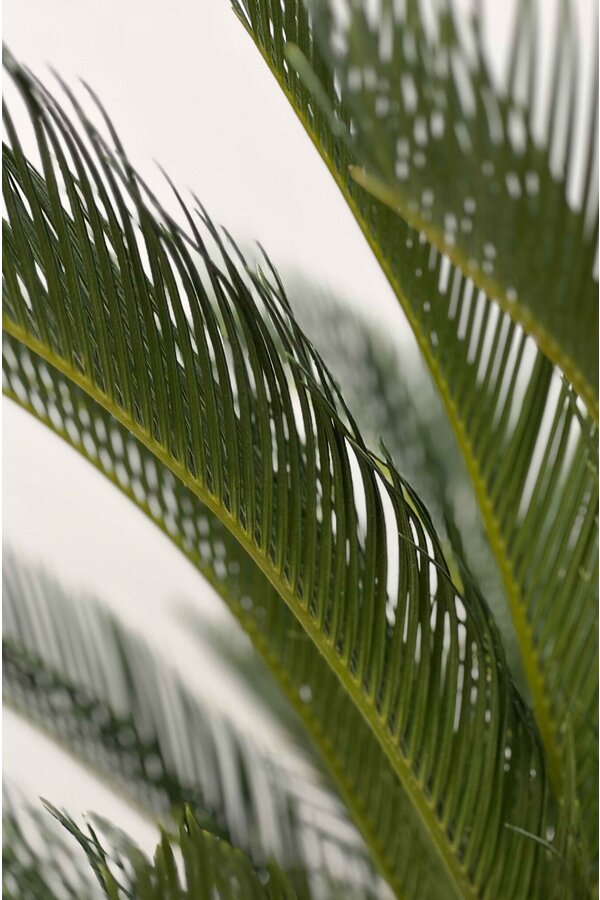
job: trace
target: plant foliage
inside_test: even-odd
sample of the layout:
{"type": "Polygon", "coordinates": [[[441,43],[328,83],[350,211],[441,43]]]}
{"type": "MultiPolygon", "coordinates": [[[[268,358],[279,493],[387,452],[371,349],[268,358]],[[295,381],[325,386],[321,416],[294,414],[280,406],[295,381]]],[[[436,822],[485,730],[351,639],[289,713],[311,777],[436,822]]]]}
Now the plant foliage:
{"type": "Polygon", "coordinates": [[[585,145],[583,187],[577,203],[569,196],[572,144],[558,152],[560,94],[572,84],[575,62],[564,27],[555,46],[562,68],[550,94],[550,125],[541,140],[534,127],[540,101],[534,82],[537,41],[530,3],[518,11],[506,92],[493,80],[478,18],[464,34],[452,6],[441,5],[433,19],[413,0],[396,9],[384,2],[375,18],[358,1],[305,8],[301,0],[235,0],[236,10],[338,183],[408,316],[454,432],[445,454],[412,386],[392,387],[405,374],[385,371],[385,345],[353,355],[354,388],[333,348],[322,347],[342,387],[302,329],[280,278],[267,257],[253,265],[195,200],[189,204],[173,189],[176,213],[168,212],[136,173],[108,116],[90,89],[84,101],[61,82],[65,104],[8,54],[5,61],[21,118],[5,113],[3,257],[5,393],[65,439],[153,520],[212,584],[248,635],[308,733],[329,780],[317,792],[337,823],[332,835],[306,796],[311,778],[292,788],[291,775],[240,738],[232,724],[202,710],[186,685],[93,604],[80,616],[52,581],[7,565],[9,623],[5,637],[5,692],[16,706],[114,778],[164,820],[175,809],[179,834],[164,833],[152,863],[112,828],[84,833],[68,815],[52,811],[80,844],[108,897],[383,896],[374,866],[400,898],[572,898],[593,894],[597,862],[597,655],[598,481],[596,300],[594,150],[585,145]],[[481,531],[458,516],[456,497],[469,495],[469,477],[506,595],[506,608],[490,561],[479,564],[481,531]],[[305,845],[309,832],[322,848],[330,840],[343,865],[335,871],[324,850],[318,865],[305,845]],[[34,134],[27,153],[20,124],[24,111],[34,134]],[[364,847],[345,820],[336,790],[361,833],[364,847]],[[499,631],[494,618],[505,607],[513,619],[499,631]],[[375,395],[380,405],[370,421],[362,407],[375,395]]]}
{"type": "Polygon", "coordinates": [[[185,805],[201,827],[239,847],[259,865],[277,858],[293,880],[302,882],[311,865],[313,880],[329,885],[328,893],[334,894],[338,878],[344,885],[344,896],[352,896],[352,882],[360,884],[363,892],[376,882],[356,836],[335,799],[306,767],[286,767],[248,734],[237,731],[229,720],[189,690],[176,673],[98,604],[84,597],[72,598],[42,570],[33,570],[5,552],[3,576],[4,614],[4,701],[47,730],[77,756],[123,788],[140,807],[171,825],[173,815],[185,805]],[[316,837],[320,850],[316,866],[309,852],[316,837]],[[44,622],[44,633],[39,633],[38,623],[44,622]]]}
{"type": "MultiPolygon", "coordinates": [[[[579,791],[592,847],[597,845],[596,789],[598,716],[597,671],[598,463],[597,402],[588,389],[578,397],[568,364],[551,355],[535,329],[524,330],[531,314],[522,308],[522,296],[504,306],[472,269],[435,240],[418,216],[403,218],[356,176],[365,159],[358,108],[377,103],[378,91],[398,91],[403,78],[413,83],[418,71],[424,98],[416,108],[398,98],[388,125],[410,149],[415,131],[429,133],[428,111],[435,100],[448,129],[471,130],[483,141],[490,127],[479,100],[469,119],[457,105],[455,76],[447,65],[435,76],[433,59],[451,57],[468,73],[475,65],[457,37],[457,14],[452,4],[440,3],[431,31],[422,6],[416,3],[401,4],[397,15],[384,3],[381,43],[396,47],[393,79],[372,43],[368,73],[362,53],[377,25],[364,22],[362,4],[341,4],[349,39],[329,48],[328,5],[319,3],[312,19],[305,3],[235,3],[236,10],[333,175],[397,295],[439,391],[470,474],[491,546],[501,571],[533,705],[555,787],[560,794],[565,758],[565,719],[574,731],[579,791]]],[[[574,328],[587,328],[597,371],[596,307],[589,311],[597,285],[594,230],[597,226],[595,130],[591,116],[584,146],[590,169],[578,221],[586,242],[573,243],[566,230],[569,219],[557,214],[544,220],[544,246],[551,247],[552,260],[574,276],[566,289],[558,277],[546,290],[546,309],[562,307],[574,292],[578,304],[569,314],[574,328]]],[[[528,23],[532,3],[519,4],[512,47],[514,59],[525,60],[527,72],[535,65],[536,33],[528,23]]],[[[464,179],[448,177],[444,155],[425,137],[436,162],[427,169],[428,193],[466,190],[464,179]]],[[[509,203],[500,221],[511,223],[494,235],[495,255],[511,260],[511,244],[500,243],[526,231],[530,220],[509,203]]],[[[535,155],[539,182],[567,205],[569,156],[561,156],[559,176],[547,176],[548,152],[535,155]]],[[[489,68],[479,20],[474,22],[478,85],[489,68]]],[[[502,171],[523,166],[518,152],[507,138],[494,150],[504,158],[502,171]]],[[[508,116],[506,97],[489,81],[485,92],[498,117],[508,116]]],[[[560,80],[553,85],[549,102],[556,104],[565,86],[560,80]]],[[[475,151],[455,167],[457,172],[478,159],[475,151]]],[[[563,31],[559,32],[557,55],[567,51],[563,31]]],[[[571,54],[565,63],[570,71],[577,65],[571,54]]],[[[565,334],[557,314],[555,332],[565,334]]],[[[533,115],[525,103],[524,121],[533,115]]],[[[497,203],[507,194],[503,184],[497,203]]],[[[462,213],[457,199],[456,220],[462,213]]]]}

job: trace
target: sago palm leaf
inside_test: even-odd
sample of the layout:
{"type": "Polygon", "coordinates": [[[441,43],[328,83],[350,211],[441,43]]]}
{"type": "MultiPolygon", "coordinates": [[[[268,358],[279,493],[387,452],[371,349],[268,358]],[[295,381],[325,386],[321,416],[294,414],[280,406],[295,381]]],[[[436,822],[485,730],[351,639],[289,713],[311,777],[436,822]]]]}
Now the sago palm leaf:
{"type": "Polygon", "coordinates": [[[184,810],[176,837],[163,832],[152,861],[121,831],[102,821],[98,823],[107,836],[103,838],[97,827],[88,826],[87,831],[82,831],[73,819],[46,803],[48,810],[73,836],[85,853],[106,896],[111,900],[166,900],[213,900],[216,896],[222,900],[304,900],[304,895],[296,892],[276,865],[272,864],[261,870],[255,869],[247,857],[224,841],[201,829],[189,810],[184,810]]]}
{"type": "Polygon", "coordinates": [[[273,587],[224,526],[149,450],[71,381],[5,333],[3,360],[5,393],[61,436],[141,508],[189,559],[218,592],[250,638],[312,738],[369,845],[375,859],[392,885],[411,884],[413,892],[436,896],[434,863],[430,883],[418,860],[423,847],[405,811],[406,798],[385,754],[324,660],[273,587]],[[381,780],[385,790],[372,789],[381,780]],[[404,854],[405,847],[411,847],[411,855],[404,854]]]}
{"type": "Polygon", "coordinates": [[[3,648],[3,691],[5,702],[39,724],[84,761],[127,790],[147,814],[161,816],[168,824],[170,813],[187,803],[199,825],[243,850],[258,864],[276,858],[296,884],[304,889],[307,874],[317,896],[343,892],[345,896],[374,896],[378,885],[355,832],[350,828],[338,801],[320,785],[307,765],[295,770],[284,765],[219,713],[188,691],[177,676],[138,639],[129,634],[113,617],[85,598],[72,598],[42,571],[29,568],[5,552],[3,570],[4,625],[3,648]]]}
{"type": "MultiPolygon", "coordinates": [[[[385,427],[384,435],[388,449],[400,452],[401,458],[429,500],[443,506],[443,516],[453,517],[452,504],[443,498],[448,487],[465,492],[464,478],[460,479],[460,467],[447,467],[452,445],[436,446],[437,458],[425,438],[426,430],[417,429],[415,418],[419,413],[403,384],[387,376],[399,374],[392,346],[358,317],[345,313],[343,330],[339,331],[336,326],[342,319],[344,310],[321,296],[318,301],[320,311],[320,337],[329,350],[328,357],[357,410],[361,411],[365,431],[375,439],[380,428],[385,427]],[[447,484],[443,481],[442,458],[445,464],[445,472],[452,471],[453,481],[447,484]],[[349,349],[353,363],[348,361],[349,349]]],[[[105,416],[102,424],[102,409],[93,407],[79,391],[45,366],[5,338],[5,392],[40,416],[52,419],[52,426],[119,483],[131,497],[135,485],[135,496],[149,504],[154,512],[161,507],[165,510],[158,520],[160,527],[172,536],[179,534],[178,545],[187,547],[192,562],[196,562],[195,551],[199,545],[206,555],[209,543],[202,527],[198,528],[199,514],[191,514],[192,504],[172,503],[168,490],[168,472],[158,478],[160,483],[166,480],[165,495],[153,493],[147,478],[154,469],[154,463],[143,447],[137,447],[127,432],[117,438],[116,426],[105,416]],[[115,454],[112,445],[121,446],[121,454],[115,454]],[[109,435],[112,428],[112,436],[101,442],[99,435],[109,435]],[[21,364],[17,366],[17,354],[21,354],[21,364]],[[169,508],[178,512],[175,519],[169,508]],[[190,521],[197,523],[194,530],[190,521]],[[190,544],[190,535],[196,536],[190,544]]],[[[319,677],[310,684],[300,672],[300,682],[293,692],[297,698],[318,692],[319,677]]],[[[170,803],[179,798],[193,805],[190,793],[179,793],[181,786],[176,784],[177,792],[173,796],[170,778],[165,780],[170,803]]],[[[243,653],[243,676],[245,681],[257,679],[257,669],[243,653]]],[[[71,747],[80,728],[78,718],[67,717],[66,737],[70,737],[71,747]]],[[[259,668],[257,689],[262,700],[269,688],[268,673],[259,668]]],[[[51,726],[58,721],[51,704],[47,706],[42,698],[44,721],[51,726]]],[[[229,570],[228,555],[223,558],[217,556],[213,563],[220,575],[229,570]]],[[[136,746],[122,750],[127,769],[132,770],[131,752],[137,760],[136,746]]],[[[235,635],[227,631],[219,645],[219,652],[228,650],[235,635]]],[[[208,572],[206,560],[200,567],[220,590],[219,577],[213,569],[208,572]]],[[[112,659],[106,666],[108,672],[113,670],[112,654],[104,649],[97,662],[102,669],[104,657],[112,659]]],[[[248,592],[242,601],[244,619],[251,615],[250,596],[248,592]]],[[[57,620],[49,619],[55,630],[63,620],[77,622],[77,615],[70,614],[57,620]]],[[[258,592],[253,604],[261,611],[264,599],[258,592]]],[[[79,633],[71,642],[75,647],[86,643],[79,633]]],[[[4,590],[8,601],[23,591],[4,590]]],[[[120,767],[108,759],[108,769],[114,774],[120,767]]],[[[272,630],[273,617],[269,615],[265,624],[268,631],[272,630]]],[[[198,630],[206,627],[205,622],[192,620],[198,630]]],[[[167,744],[191,742],[171,737],[167,744]]],[[[354,868],[346,858],[343,866],[349,873],[354,868]]],[[[435,418],[437,436],[444,423],[435,418]]],[[[317,842],[323,846],[328,845],[325,836],[321,835],[317,842]]],[[[160,788],[155,775],[149,788],[160,788]]],[[[469,537],[472,542],[476,531],[472,522],[469,537]]],[[[143,774],[143,766],[138,764],[133,774],[143,774]]],[[[5,624],[11,620],[10,607],[5,613],[5,624]]],[[[299,636],[292,633],[290,637],[292,647],[299,636]]],[[[5,681],[11,677],[5,660],[5,681]]],[[[80,723],[90,739],[87,723],[80,723]]],[[[41,600],[44,595],[37,589],[34,595],[41,600]]],[[[305,322],[310,311],[302,309],[305,322]]],[[[283,720],[287,726],[290,720],[287,713],[283,720]]],[[[108,742],[114,750],[113,738],[109,736],[108,742]]],[[[244,842],[238,839],[235,844],[245,847],[244,842]]],[[[118,740],[118,723],[113,727],[118,740]]],[[[201,815],[199,809],[194,807],[195,816],[201,815]]],[[[377,810],[376,815],[383,812],[381,804],[377,810]]],[[[90,756],[82,745],[81,752],[90,756]]],[[[245,568],[241,574],[243,587],[245,568]]],[[[99,655],[93,651],[89,658],[99,655]]],[[[45,613],[42,621],[49,621],[45,613]]],[[[316,815],[311,820],[319,823],[316,815]]],[[[211,634],[211,644],[216,636],[211,634]]],[[[79,672],[79,681],[84,673],[79,672]]]]}
{"type": "MultiPolygon", "coordinates": [[[[286,278],[286,287],[297,321],[332,373],[367,445],[376,453],[382,444],[427,507],[453,575],[460,582],[459,567],[466,562],[470,575],[493,612],[513,674],[525,691],[520,669],[520,656],[499,573],[486,539],[471,483],[442,406],[420,360],[404,346],[361,313],[318,286],[294,275],[286,278]]],[[[253,665],[232,630],[215,628],[210,638],[217,641],[220,649],[249,674],[253,665]]],[[[260,691],[270,689],[256,666],[250,676],[260,682],[260,691]]]]}
{"type": "MultiPolygon", "coordinates": [[[[13,62],[10,68],[35,128],[43,176],[36,175],[25,158],[10,118],[6,117],[11,149],[5,153],[5,331],[78,385],[125,427],[215,515],[277,591],[323,658],[388,761],[403,798],[405,878],[397,889],[423,897],[436,895],[525,897],[541,892],[570,894],[575,888],[572,863],[561,855],[570,840],[561,833],[555,857],[540,840],[553,820],[541,747],[534,726],[508,675],[499,641],[483,600],[467,583],[461,596],[455,588],[425,509],[389,459],[379,460],[367,448],[322,363],[297,326],[277,275],[253,272],[233,247],[230,252],[207,218],[187,215],[187,231],[181,230],[148,193],[132,169],[113,131],[114,152],[77,104],[78,132],[55,100],[13,62]],[[201,233],[209,232],[218,249],[212,259],[201,233]]],[[[378,774],[369,791],[387,791],[378,774]]]]}
{"type": "MultiPolygon", "coordinates": [[[[344,135],[354,127],[342,73],[335,72],[317,45],[304,3],[244,0],[233,5],[340,187],[399,299],[442,398],[473,483],[492,548],[502,573],[523,663],[553,782],[561,790],[565,748],[564,725],[567,718],[574,731],[579,790],[591,846],[596,846],[597,694],[597,459],[598,435],[593,415],[550,361],[512,318],[514,303],[507,313],[476,286],[471,272],[463,273],[421,233],[358,184],[351,172],[358,159],[344,135]]],[[[560,223],[552,217],[544,231],[544,241],[567,274],[574,250],[560,223]]],[[[565,289],[580,292],[580,283],[591,277],[593,257],[565,289]]],[[[594,318],[574,305],[572,318],[595,334],[594,318]]],[[[583,260],[588,246],[580,242],[576,249],[583,260]]],[[[378,55],[372,61],[373,78],[377,79],[378,55]]],[[[515,223],[515,233],[526,227],[515,223]]]]}
{"type": "Polygon", "coordinates": [[[560,2],[549,68],[551,83],[546,91],[541,72],[541,30],[536,18],[550,13],[539,0],[520,2],[513,17],[506,79],[493,73],[486,36],[484,4],[476,5],[471,18],[459,14],[455,0],[429,5],[411,0],[397,8],[384,0],[375,15],[361,0],[315,0],[314,30],[336,76],[339,92],[352,122],[347,134],[363,167],[353,174],[363,185],[392,206],[517,321],[572,383],[597,417],[598,411],[597,144],[597,69],[589,80],[592,89],[584,107],[583,58],[586,50],[597,59],[596,26],[578,32],[574,2],[560,2]],[[577,115],[586,122],[583,139],[577,128],[577,115]],[[556,238],[560,237],[561,253],[556,253],[556,238]]]}

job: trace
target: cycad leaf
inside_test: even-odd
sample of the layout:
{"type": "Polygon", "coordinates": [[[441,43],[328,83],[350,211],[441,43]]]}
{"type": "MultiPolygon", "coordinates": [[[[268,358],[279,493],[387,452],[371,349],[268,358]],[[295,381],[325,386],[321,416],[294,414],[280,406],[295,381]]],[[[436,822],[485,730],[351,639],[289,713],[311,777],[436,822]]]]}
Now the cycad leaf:
{"type": "Polygon", "coordinates": [[[217,711],[186,689],[179,677],[115,619],[87,598],[72,598],[42,570],[30,569],[5,551],[3,566],[3,690],[5,701],[49,731],[71,751],[128,791],[145,810],[168,823],[171,812],[187,804],[202,827],[247,852],[257,864],[276,858],[296,883],[304,884],[306,871],[312,882],[333,892],[343,883],[345,896],[376,894],[376,881],[357,835],[349,825],[338,800],[322,787],[307,765],[296,771],[282,763],[217,711]]]}
{"type": "MultiPolygon", "coordinates": [[[[360,187],[349,172],[356,159],[340,131],[351,124],[345,96],[340,99],[338,79],[315,42],[305,4],[289,2],[245,0],[234,7],[273,72],[337,182],[400,301],[441,396],[471,476],[489,540],[502,574],[536,717],[541,732],[554,785],[561,790],[565,748],[563,729],[567,714],[574,730],[577,777],[591,848],[597,845],[597,579],[598,553],[597,428],[592,414],[562,375],[516,322],[431,244],[386,205],[360,187]]],[[[552,259],[570,255],[569,239],[559,227],[546,232],[543,245],[552,247],[552,259]]],[[[596,333],[583,311],[574,309],[572,318],[596,333]]]]}
{"type": "Polygon", "coordinates": [[[384,753],[325,661],[267,579],[222,524],[144,445],[69,380],[22,344],[4,334],[4,392],[68,442],[132,500],[169,537],[218,592],[250,638],[317,747],[387,880],[408,896],[438,896],[436,886],[439,873],[427,856],[422,837],[406,806],[406,797],[384,753]],[[380,781],[385,790],[373,790],[380,781]]]}
{"type": "Polygon", "coordinates": [[[369,727],[407,795],[406,815],[417,823],[431,859],[444,867],[446,895],[525,897],[544,888],[555,891],[560,880],[547,850],[522,834],[546,832],[549,798],[541,749],[530,718],[513,686],[486,606],[475,591],[456,592],[425,509],[388,459],[380,461],[368,451],[318,356],[298,329],[276,274],[255,273],[223,245],[206,216],[201,226],[190,216],[186,236],[147,194],[111,131],[118,150],[112,153],[80,108],[77,114],[86,137],[81,139],[57,104],[21,68],[10,65],[34,124],[45,177],[40,183],[23,156],[10,119],[6,119],[16,167],[6,166],[5,330],[74,381],[125,426],[215,514],[278,591],[369,727]],[[199,228],[207,229],[219,247],[221,264],[210,258],[199,228]],[[64,183],[72,220],[55,187],[58,172],[64,183]],[[48,204],[43,209],[38,188],[46,183],[48,204]],[[216,316],[205,285],[214,292],[220,315],[216,316]],[[287,350],[282,358],[274,336],[287,350]]]}
{"type": "Polygon", "coordinates": [[[455,0],[432,4],[427,12],[421,0],[410,0],[399,7],[383,2],[378,14],[369,13],[363,0],[317,0],[313,27],[335,74],[338,90],[352,123],[347,135],[363,168],[355,173],[363,185],[393,207],[493,299],[536,340],[547,357],[557,364],[598,417],[598,284],[597,71],[592,71],[586,109],[583,75],[584,49],[598,56],[593,27],[578,34],[574,2],[561,3],[549,68],[551,83],[547,92],[541,76],[541,28],[534,18],[550,13],[539,0],[518,3],[512,24],[506,85],[493,75],[489,48],[485,41],[483,4],[477,6],[471,19],[458,14],[455,0]],[[579,115],[585,122],[583,137],[577,126],[579,115]]]}
{"type": "Polygon", "coordinates": [[[73,819],[46,803],[47,809],[73,836],[83,849],[96,876],[107,897],[111,900],[166,900],[213,900],[216,896],[222,900],[302,900],[304,895],[296,893],[279,868],[273,863],[259,873],[243,853],[200,827],[189,809],[184,811],[176,838],[164,832],[154,854],[154,858],[151,862],[127,835],[104,822],[98,823],[108,835],[103,839],[96,827],[88,826],[87,831],[82,831],[73,819]]]}

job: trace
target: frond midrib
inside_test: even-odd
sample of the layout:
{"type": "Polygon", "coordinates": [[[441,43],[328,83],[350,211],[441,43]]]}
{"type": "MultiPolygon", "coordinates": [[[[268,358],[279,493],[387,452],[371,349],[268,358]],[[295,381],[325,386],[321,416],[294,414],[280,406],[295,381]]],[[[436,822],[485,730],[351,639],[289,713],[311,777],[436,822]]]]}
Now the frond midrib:
{"type": "Polygon", "coordinates": [[[415,776],[408,761],[401,757],[391,737],[384,729],[375,709],[363,699],[350,673],[338,665],[335,651],[315,625],[308,614],[296,603],[296,599],[272,564],[260,553],[235,519],[221,506],[216,498],[197,483],[181,465],[177,462],[158,444],[154,442],[142,428],[89,380],[50,350],[46,345],[32,337],[4,315],[3,326],[7,333],[23,344],[72,381],[126,428],[188,488],[224,525],[269,581],[290,609],[338,679],[371,730],[404,788],[436,854],[444,866],[454,895],[463,898],[475,898],[478,892],[470,881],[466,870],[454,853],[447,838],[425,796],[423,787],[415,776]]]}
{"type": "MultiPolygon", "coordinates": [[[[539,664],[539,656],[534,643],[510,560],[503,550],[505,543],[497,520],[493,513],[480,468],[463,424],[438,365],[430,351],[428,343],[404,293],[400,288],[386,260],[365,224],[357,205],[341,176],[321,149],[309,123],[297,105],[292,94],[242,17],[238,15],[239,20],[254,42],[263,59],[285,95],[322,161],[333,178],[379,264],[391,285],[413,331],[416,340],[438,390],[471,479],[488,538],[501,573],[513,619],[518,643],[532,698],[534,714],[547,755],[550,778],[556,791],[560,794],[562,783],[561,765],[562,755],[558,740],[558,728],[550,714],[551,702],[545,693],[543,676],[539,664]]],[[[506,302],[506,310],[525,330],[525,324],[516,319],[516,305],[506,302]]],[[[596,400],[596,421],[598,416],[598,405],[596,400]]]]}

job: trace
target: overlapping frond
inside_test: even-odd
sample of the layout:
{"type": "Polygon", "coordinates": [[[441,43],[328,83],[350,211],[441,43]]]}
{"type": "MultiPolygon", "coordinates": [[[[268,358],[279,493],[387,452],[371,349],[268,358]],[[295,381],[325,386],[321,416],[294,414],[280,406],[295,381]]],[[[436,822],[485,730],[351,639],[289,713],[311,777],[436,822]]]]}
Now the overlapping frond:
{"type": "Polygon", "coordinates": [[[46,803],[48,810],[80,844],[106,896],[113,900],[165,900],[212,900],[216,897],[226,900],[304,900],[305,895],[295,890],[274,862],[258,871],[242,852],[199,826],[190,810],[186,809],[181,816],[177,835],[163,834],[151,861],[125,833],[103,820],[83,831],[72,818],[46,803]]]}
{"type": "Polygon", "coordinates": [[[314,287],[305,284],[292,291],[294,310],[303,328],[331,370],[366,441],[374,450],[383,445],[427,507],[453,572],[458,577],[459,564],[466,564],[474,581],[493,612],[514,677],[520,664],[517,644],[500,576],[488,544],[470,480],[441,403],[423,365],[394,336],[384,331],[360,312],[355,311],[314,287]]]}
{"type": "Polygon", "coordinates": [[[551,12],[540,0],[527,0],[515,6],[505,79],[492,70],[489,36],[485,34],[485,4],[476,4],[471,18],[459,13],[455,0],[429,4],[414,0],[398,6],[384,0],[369,7],[361,0],[316,0],[313,29],[335,74],[337,88],[350,118],[346,134],[362,167],[354,176],[394,208],[494,300],[537,341],[546,356],[558,365],[598,418],[598,295],[597,250],[598,229],[597,88],[597,28],[578,28],[573,2],[560,3],[549,64],[551,84],[546,88],[541,69],[541,28],[537,18],[551,12]],[[586,85],[583,69],[587,49],[591,73],[586,85]],[[578,127],[580,117],[584,122],[584,133],[578,127]]]}
{"type": "MultiPolygon", "coordinates": [[[[232,244],[229,251],[207,218],[189,215],[185,233],[153,201],[131,168],[113,131],[114,153],[76,103],[77,131],[56,101],[22,69],[11,62],[11,71],[34,122],[43,176],[36,174],[23,155],[10,118],[6,118],[11,150],[6,152],[5,331],[77,384],[129,431],[216,516],[275,588],[373,733],[406,797],[404,810],[417,835],[409,879],[424,878],[423,896],[445,890],[446,895],[527,897],[533,890],[572,891],[559,875],[566,869],[543,844],[523,836],[546,834],[549,798],[542,754],[535,729],[509,678],[496,633],[484,603],[474,590],[457,593],[425,509],[389,460],[379,460],[367,449],[320,359],[297,327],[277,276],[251,271],[232,244]],[[432,889],[427,875],[438,861],[447,880],[432,889]],[[212,259],[200,231],[210,232],[219,254],[212,259]]],[[[388,791],[379,778],[370,791],[388,791]]]]}
{"type": "MultiPolygon", "coordinates": [[[[304,3],[244,0],[234,6],[339,185],[399,299],[441,395],[471,476],[491,545],[502,573],[536,716],[555,786],[560,791],[565,760],[564,722],[574,729],[579,792],[592,848],[597,844],[596,776],[597,762],[597,594],[595,573],[598,565],[597,428],[592,414],[570,384],[511,315],[479,289],[471,272],[464,272],[394,211],[360,186],[351,174],[357,158],[343,134],[353,123],[346,90],[340,93],[341,77],[317,46],[304,3]]],[[[573,251],[584,259],[588,244],[563,231],[563,220],[551,218],[540,242],[565,269],[567,297],[589,279],[593,260],[586,262],[581,280],[567,270],[573,251]]],[[[593,315],[573,302],[572,320],[596,335],[593,315]]],[[[418,17],[410,28],[420,27],[418,17]]]]}
{"type": "Polygon", "coordinates": [[[307,764],[294,772],[219,712],[190,692],[171,668],[92,600],[71,597],[42,570],[31,569],[5,552],[3,568],[4,625],[3,648],[3,689],[5,701],[46,729],[78,756],[125,789],[147,812],[168,822],[171,812],[188,805],[200,825],[248,853],[256,863],[275,858],[297,884],[308,877],[316,896],[343,891],[345,896],[374,896],[378,883],[356,833],[349,824],[339,801],[322,786],[307,764]]]}

